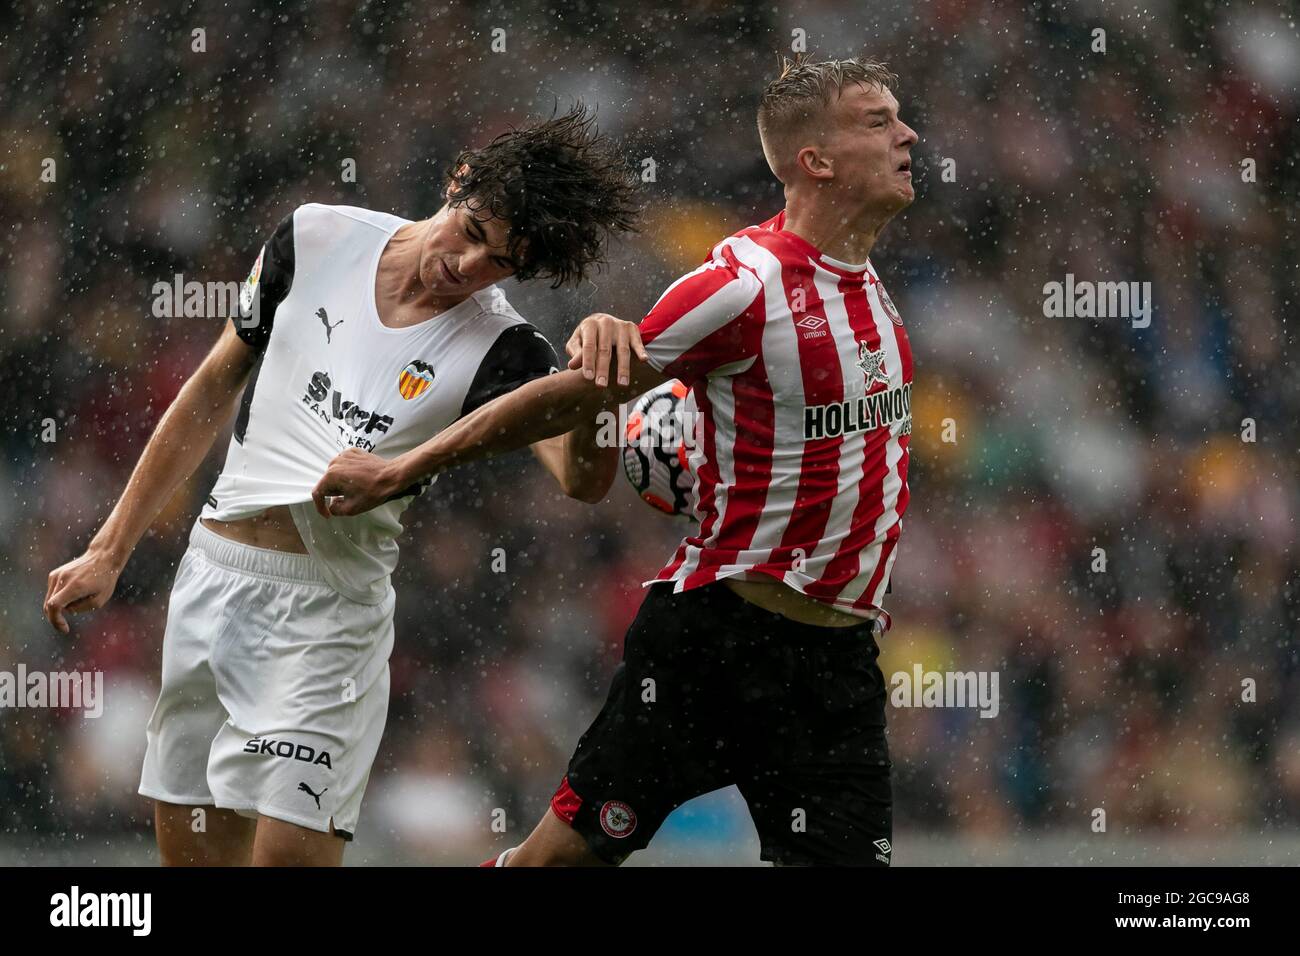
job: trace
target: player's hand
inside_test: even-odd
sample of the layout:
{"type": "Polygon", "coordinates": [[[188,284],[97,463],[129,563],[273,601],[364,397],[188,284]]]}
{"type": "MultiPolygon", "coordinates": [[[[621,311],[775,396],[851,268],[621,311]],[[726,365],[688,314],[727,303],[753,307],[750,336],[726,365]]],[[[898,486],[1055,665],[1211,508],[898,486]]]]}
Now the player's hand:
{"type": "Polygon", "coordinates": [[[49,574],[47,592],[44,603],[44,613],[50,624],[59,631],[67,635],[71,630],[64,614],[86,612],[101,607],[111,598],[122,569],[106,555],[98,551],[89,550],[80,557],[57,568],[49,574]]]}
{"type": "Polygon", "coordinates": [[[384,503],[402,489],[396,478],[391,462],[373,454],[354,448],[349,448],[334,458],[311,493],[316,509],[323,517],[360,515],[384,503]]]}
{"type": "Polygon", "coordinates": [[[618,385],[625,386],[630,383],[631,357],[634,353],[643,362],[647,361],[647,355],[636,323],[622,321],[608,314],[596,313],[587,317],[579,324],[566,344],[566,350],[570,358],[568,369],[582,369],[585,378],[602,388],[608,386],[611,354],[617,357],[616,369],[618,385]]]}

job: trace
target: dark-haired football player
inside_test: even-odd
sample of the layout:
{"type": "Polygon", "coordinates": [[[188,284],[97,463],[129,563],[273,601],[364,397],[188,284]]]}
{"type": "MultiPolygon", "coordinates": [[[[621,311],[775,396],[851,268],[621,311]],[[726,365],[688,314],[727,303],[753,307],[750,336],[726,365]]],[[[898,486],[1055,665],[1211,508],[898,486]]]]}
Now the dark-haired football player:
{"type": "MultiPolygon", "coordinates": [[[[82,556],[50,573],[44,611],[53,626],[67,633],[65,614],[95,609],[107,602],[132,551],[164,505],[201,462],[228,421],[236,419],[226,463],[193,530],[172,591],[163,648],[161,691],[150,722],[140,792],[156,801],[157,836],[163,864],[338,865],[355,827],[387,712],[399,516],[425,483],[414,483],[363,516],[325,521],[314,510],[310,492],[332,458],[349,447],[396,457],[493,399],[555,370],[560,363],[544,337],[512,308],[497,284],[508,277],[577,282],[602,260],[608,237],[633,227],[632,181],[580,107],[565,115],[502,135],[482,149],[462,152],[449,168],[446,205],[420,222],[355,207],[306,204],[284,219],[260,253],[243,288],[242,308],[160,421],[116,506],[82,556]],[[204,807],[205,827],[191,826],[204,807]]],[[[531,447],[567,494],[584,501],[602,498],[616,470],[616,448],[597,448],[594,419],[531,447]]]]}

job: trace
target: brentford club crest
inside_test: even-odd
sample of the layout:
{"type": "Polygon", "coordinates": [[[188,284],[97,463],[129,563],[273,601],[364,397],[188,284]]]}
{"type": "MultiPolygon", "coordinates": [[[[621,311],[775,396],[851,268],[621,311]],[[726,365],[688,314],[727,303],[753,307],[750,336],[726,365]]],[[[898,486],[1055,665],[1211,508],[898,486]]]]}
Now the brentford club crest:
{"type": "Polygon", "coordinates": [[[862,370],[866,380],[866,386],[869,390],[876,381],[888,385],[889,379],[883,367],[885,352],[884,348],[872,351],[865,342],[859,344],[859,358],[855,364],[862,370]]]}
{"type": "Polygon", "coordinates": [[[601,808],[599,814],[600,823],[604,831],[610,836],[616,838],[623,838],[628,836],[636,829],[636,817],[634,812],[627,804],[620,801],[609,800],[601,808]]]}
{"type": "Polygon", "coordinates": [[[875,286],[885,311],[893,323],[901,327],[903,323],[900,315],[897,309],[882,283],[877,282],[875,286]]]}

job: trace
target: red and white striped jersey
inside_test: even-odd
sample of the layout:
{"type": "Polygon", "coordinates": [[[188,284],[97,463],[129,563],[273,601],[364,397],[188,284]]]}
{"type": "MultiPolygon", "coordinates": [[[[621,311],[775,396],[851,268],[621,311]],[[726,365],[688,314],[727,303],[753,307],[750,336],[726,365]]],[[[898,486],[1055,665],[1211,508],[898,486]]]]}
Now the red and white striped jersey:
{"type": "Polygon", "coordinates": [[[826,257],[804,239],[784,230],[785,212],[760,225],[747,228],[716,245],[704,265],[673,283],[639,326],[651,366],[690,385],[698,412],[691,468],[696,478],[698,531],[685,539],[655,581],[673,581],[678,592],[725,578],[774,579],[842,611],[866,617],[881,613],[909,495],[907,483],[911,421],[912,354],[900,317],[869,261],[857,266],[826,257]]]}

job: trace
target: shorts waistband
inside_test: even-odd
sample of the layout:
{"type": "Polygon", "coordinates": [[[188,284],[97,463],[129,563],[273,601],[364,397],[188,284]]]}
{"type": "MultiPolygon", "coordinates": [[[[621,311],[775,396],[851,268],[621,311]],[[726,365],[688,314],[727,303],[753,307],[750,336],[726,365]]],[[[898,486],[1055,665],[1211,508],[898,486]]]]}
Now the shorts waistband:
{"type": "Polygon", "coordinates": [[[224,538],[202,525],[201,520],[195,520],[190,537],[190,546],[211,563],[239,573],[309,584],[329,586],[316,560],[309,554],[302,554],[257,547],[224,538]]]}
{"type": "Polygon", "coordinates": [[[768,610],[747,600],[720,581],[715,582],[673,595],[672,582],[654,582],[666,585],[660,592],[670,597],[679,597],[696,592],[697,599],[729,605],[734,613],[747,619],[756,625],[753,631],[755,635],[779,634],[791,638],[799,636],[816,641],[835,641],[871,638],[878,641],[885,633],[885,624],[879,615],[861,618],[860,623],[838,627],[809,624],[796,621],[777,612],[768,610]]]}

